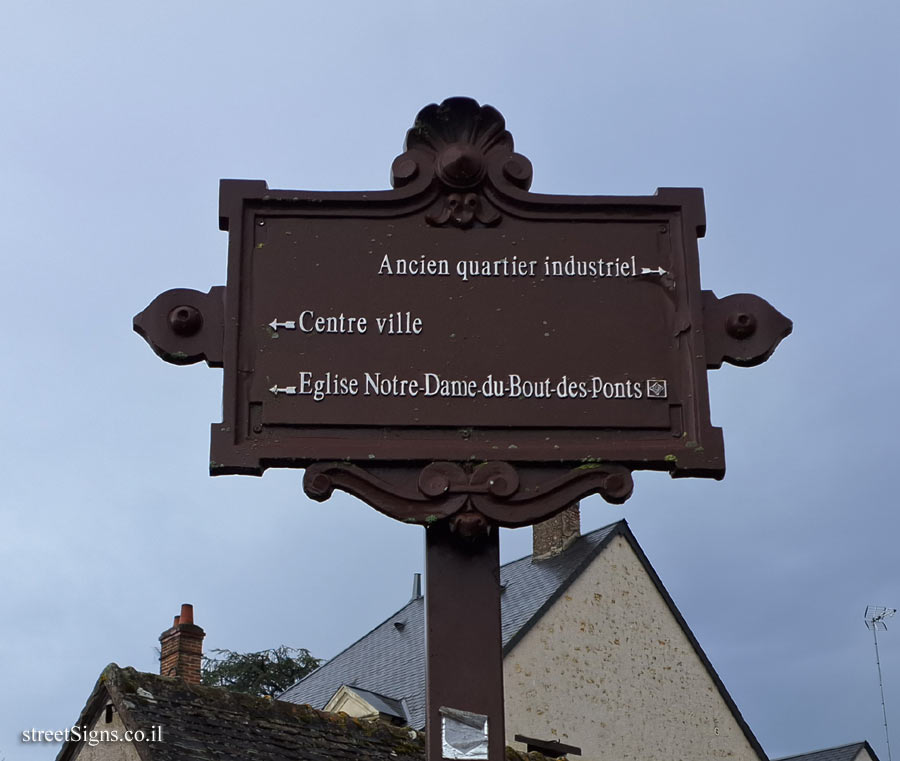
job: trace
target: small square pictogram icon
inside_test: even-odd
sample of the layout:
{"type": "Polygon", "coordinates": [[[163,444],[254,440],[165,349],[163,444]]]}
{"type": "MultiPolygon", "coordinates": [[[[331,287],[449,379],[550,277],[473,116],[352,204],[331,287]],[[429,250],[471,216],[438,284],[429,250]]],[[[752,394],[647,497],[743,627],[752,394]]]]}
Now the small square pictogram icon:
{"type": "Polygon", "coordinates": [[[667,398],[667,381],[660,379],[648,379],[646,383],[648,398],[663,399],[667,398]]]}

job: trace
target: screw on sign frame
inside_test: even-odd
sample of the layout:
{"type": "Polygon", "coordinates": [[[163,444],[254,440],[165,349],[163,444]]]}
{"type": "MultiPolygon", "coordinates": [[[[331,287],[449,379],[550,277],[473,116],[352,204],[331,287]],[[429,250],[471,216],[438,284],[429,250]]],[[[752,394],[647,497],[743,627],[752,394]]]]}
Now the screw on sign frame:
{"type": "Polygon", "coordinates": [[[423,108],[391,168],[392,191],[332,192],[272,190],[262,181],[222,180],[220,191],[220,228],[229,232],[227,284],[204,293],[180,288],[163,293],[134,319],[134,327],[162,359],[179,365],[204,361],[224,369],[223,422],[212,426],[210,474],[261,474],[269,467],[305,468],[304,489],[311,498],[325,501],[337,487],[396,519],[426,526],[427,706],[428,757],[504,758],[498,526],[525,526],[546,519],[593,492],[616,504],[630,497],[635,469],[665,470],[676,476],[723,478],[725,467],[721,430],[711,425],[706,371],[727,362],[746,367],[766,361],[793,324],[757,295],[739,294],[720,299],[700,287],[698,240],[706,231],[703,192],[696,188],[661,188],[652,196],[567,196],[530,193],[532,163],[518,152],[498,110],[464,97],[423,108]]]}

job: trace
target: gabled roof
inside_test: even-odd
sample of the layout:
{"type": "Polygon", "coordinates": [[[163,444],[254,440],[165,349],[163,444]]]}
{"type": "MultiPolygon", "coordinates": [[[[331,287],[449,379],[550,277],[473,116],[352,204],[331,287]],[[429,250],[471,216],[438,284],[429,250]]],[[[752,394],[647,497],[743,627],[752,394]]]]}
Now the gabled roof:
{"type": "MultiPolygon", "coordinates": [[[[102,673],[75,726],[91,728],[111,701],[126,730],[149,732],[152,727],[163,727],[161,742],[136,742],[132,745],[141,761],[340,761],[425,761],[424,733],[378,721],[361,721],[342,714],[327,713],[310,707],[233,692],[220,688],[189,684],[182,679],[158,676],[111,664],[102,673]]],[[[82,746],[73,740],[62,745],[56,761],[72,761],[82,746]]],[[[507,761],[547,761],[546,757],[537,753],[525,754],[506,748],[507,761]]]]}
{"type": "MultiPolygon", "coordinates": [[[[322,708],[342,685],[367,689],[405,702],[410,726],[419,729],[425,726],[425,642],[424,599],[420,597],[410,602],[374,629],[279,696],[281,700],[322,708]]],[[[504,657],[510,651],[616,536],[622,536],[627,541],[713,681],[721,697],[759,759],[764,761],[768,758],[629,528],[625,519],[581,536],[560,555],[535,563],[529,555],[500,567],[500,579],[504,589],[501,599],[501,624],[504,657]]]]}
{"type": "MultiPolygon", "coordinates": [[[[249,758],[265,761],[424,761],[424,735],[378,721],[362,722],[342,714],[330,714],[304,706],[232,692],[225,689],[189,684],[181,679],[158,676],[111,664],[104,670],[84,708],[76,726],[92,726],[110,701],[127,730],[148,730],[154,726],[163,728],[162,742],[133,743],[139,758],[144,761],[244,761],[249,758]]],[[[70,761],[81,747],[75,742],[67,742],[61,749],[56,761],[70,761]]]]}
{"type": "MultiPolygon", "coordinates": [[[[413,600],[356,642],[283,693],[278,699],[295,703],[306,703],[322,709],[341,686],[357,687],[399,700],[404,700],[408,710],[410,727],[420,728],[425,726],[425,652],[424,597],[413,600]]],[[[626,528],[625,522],[621,521],[583,535],[561,555],[536,563],[528,556],[501,566],[500,577],[504,590],[501,598],[501,620],[504,654],[508,652],[592,561],[613,535],[626,528]]]]}
{"type": "Polygon", "coordinates": [[[863,741],[842,746],[820,750],[808,753],[785,757],[776,761],[854,761],[860,752],[865,750],[874,761],[878,761],[878,758],[874,751],[867,741],[863,741]]]}

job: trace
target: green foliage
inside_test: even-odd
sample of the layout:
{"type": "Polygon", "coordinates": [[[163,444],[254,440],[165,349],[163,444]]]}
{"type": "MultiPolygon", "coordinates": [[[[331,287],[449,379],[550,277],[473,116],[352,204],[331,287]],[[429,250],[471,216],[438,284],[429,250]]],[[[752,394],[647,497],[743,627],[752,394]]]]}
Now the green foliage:
{"type": "Polygon", "coordinates": [[[222,649],[213,650],[215,657],[203,656],[202,679],[204,685],[223,687],[235,691],[260,696],[274,697],[279,694],[316,668],[321,661],[302,648],[292,648],[283,645],[277,648],[250,653],[239,653],[222,649]]]}

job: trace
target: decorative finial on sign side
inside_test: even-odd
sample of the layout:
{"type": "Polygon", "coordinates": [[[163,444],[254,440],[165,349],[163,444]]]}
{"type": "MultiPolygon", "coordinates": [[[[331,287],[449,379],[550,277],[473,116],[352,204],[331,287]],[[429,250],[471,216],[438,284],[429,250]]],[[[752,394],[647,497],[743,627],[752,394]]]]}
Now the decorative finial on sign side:
{"type": "Polygon", "coordinates": [[[723,362],[744,367],[752,367],[766,361],[781,341],[792,332],[792,322],[761,298],[752,294],[736,294],[720,299],[711,291],[702,291],[702,298],[705,329],[706,367],[713,369],[719,368],[723,362]]]}
{"type": "Polygon", "coordinates": [[[223,362],[224,298],[225,287],[218,286],[211,289],[207,294],[191,289],[172,289],[157,296],[145,310],[135,316],[133,323],[134,330],[150,344],[156,354],[166,361],[174,364],[183,365],[195,363],[204,360],[212,367],[221,367],[223,362]]]}

